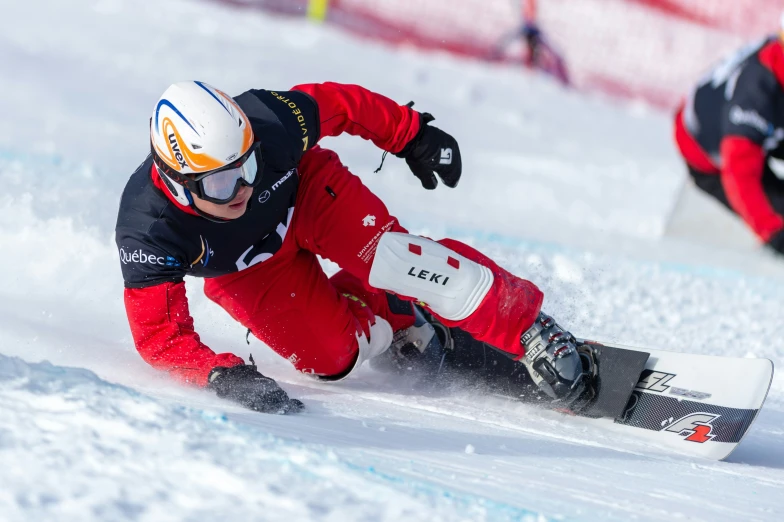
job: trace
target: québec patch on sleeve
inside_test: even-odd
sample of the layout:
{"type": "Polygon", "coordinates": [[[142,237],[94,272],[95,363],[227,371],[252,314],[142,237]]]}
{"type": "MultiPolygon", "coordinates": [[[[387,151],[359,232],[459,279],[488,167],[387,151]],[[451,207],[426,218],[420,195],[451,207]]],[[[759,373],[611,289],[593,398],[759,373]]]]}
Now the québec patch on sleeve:
{"type": "MultiPolygon", "coordinates": [[[[242,98],[252,95],[258,98],[274,115],[286,131],[288,136],[294,143],[293,149],[299,152],[299,157],[293,158],[298,162],[302,154],[317,144],[320,137],[320,123],[317,103],[308,94],[297,91],[285,91],[251,90],[236,98],[240,105],[244,107],[248,105],[248,100],[242,98]]],[[[246,109],[249,117],[253,121],[255,111],[246,109]]]]}
{"type": "Polygon", "coordinates": [[[171,255],[160,248],[136,238],[129,234],[123,234],[121,228],[116,235],[116,240],[119,251],[122,272],[126,288],[139,288],[169,282],[176,282],[181,281],[186,273],[183,261],[171,255]]]}

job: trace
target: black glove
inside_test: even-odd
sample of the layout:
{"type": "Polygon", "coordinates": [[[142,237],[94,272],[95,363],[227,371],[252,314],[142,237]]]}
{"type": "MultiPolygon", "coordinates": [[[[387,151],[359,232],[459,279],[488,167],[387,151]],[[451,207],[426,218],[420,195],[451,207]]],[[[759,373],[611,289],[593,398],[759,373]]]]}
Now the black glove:
{"type": "Polygon", "coordinates": [[[779,254],[784,255],[784,230],[782,230],[772,236],[768,242],[768,246],[774,250],[779,254]]]}
{"type": "Polygon", "coordinates": [[[428,113],[420,113],[420,128],[417,134],[396,156],[406,159],[407,164],[415,176],[419,178],[424,188],[430,190],[435,189],[438,183],[434,171],[448,187],[453,188],[457,186],[461,175],[462,165],[460,151],[457,141],[450,135],[440,129],[427,125],[436,118],[428,113]]]}
{"type": "Polygon", "coordinates": [[[230,400],[252,410],[264,413],[281,413],[296,412],[304,408],[303,403],[296,399],[290,399],[284,390],[280,388],[274,380],[259,373],[254,365],[241,365],[232,367],[216,367],[210,373],[208,387],[216,391],[218,397],[230,400]]]}

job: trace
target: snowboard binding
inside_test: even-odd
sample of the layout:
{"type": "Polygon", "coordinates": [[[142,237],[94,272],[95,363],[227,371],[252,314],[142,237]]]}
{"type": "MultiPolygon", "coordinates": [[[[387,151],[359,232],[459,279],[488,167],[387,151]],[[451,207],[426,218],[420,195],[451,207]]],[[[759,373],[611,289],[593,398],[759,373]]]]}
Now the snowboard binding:
{"type": "Polygon", "coordinates": [[[401,374],[413,373],[417,376],[422,377],[422,381],[433,382],[435,377],[443,372],[446,362],[447,354],[454,350],[454,341],[450,329],[443,325],[424,310],[418,306],[413,306],[415,321],[413,326],[395,333],[391,346],[384,354],[371,360],[371,365],[376,370],[401,374]]]}
{"type": "Polygon", "coordinates": [[[598,377],[598,351],[589,345],[581,344],[577,348],[583,370],[580,378],[583,382],[583,392],[574,398],[569,404],[569,410],[575,413],[585,410],[588,406],[592,404],[597,395],[598,377]]]}
{"type": "Polygon", "coordinates": [[[534,326],[523,336],[533,349],[526,346],[529,363],[513,360],[510,354],[477,340],[458,328],[448,328],[422,307],[414,305],[415,322],[413,326],[395,333],[392,345],[385,353],[371,360],[371,366],[378,371],[414,377],[416,381],[415,388],[421,390],[442,386],[454,381],[482,383],[492,393],[513,397],[519,400],[537,403],[570,413],[578,413],[591,406],[597,394],[599,349],[579,342],[570,333],[564,331],[548,316],[541,314],[534,326]],[[564,362],[569,362],[572,375],[563,374],[564,362]],[[549,342],[539,349],[543,334],[549,342]]]}

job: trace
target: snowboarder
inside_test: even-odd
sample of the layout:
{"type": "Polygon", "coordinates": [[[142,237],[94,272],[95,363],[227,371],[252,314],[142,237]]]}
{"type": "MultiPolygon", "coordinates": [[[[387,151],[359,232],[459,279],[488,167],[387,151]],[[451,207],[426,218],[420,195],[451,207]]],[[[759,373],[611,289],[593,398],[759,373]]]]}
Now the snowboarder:
{"type": "Polygon", "coordinates": [[[691,176],[698,188],[715,198],[730,210],[739,215],[760,239],[779,254],[784,254],[784,116],[784,18],[781,33],[744,47],[715,67],[700,81],[677,112],[675,119],[675,140],[691,176]]]}
{"type": "Polygon", "coordinates": [[[546,39],[537,20],[537,4],[535,0],[523,0],[520,6],[522,23],[514,30],[504,35],[489,55],[491,60],[499,60],[503,58],[508,48],[520,39],[523,44],[523,53],[521,59],[522,63],[526,68],[540,71],[555,78],[564,86],[570,86],[570,81],[565,60],[546,39]]]}
{"type": "Polygon", "coordinates": [[[203,82],[192,81],[172,84],[156,103],[150,122],[151,153],[132,175],[121,198],[116,234],[125,286],[124,300],[134,342],[144,361],[182,381],[215,390],[218,395],[260,412],[287,412],[303,407],[273,381],[232,353],[217,354],[201,342],[190,316],[183,276],[205,277],[204,293],[298,370],[327,381],[340,381],[364,363],[389,349],[394,336],[416,335],[418,309],[448,327],[459,327],[525,366],[540,389],[557,403],[567,405],[586,390],[586,379],[574,337],[539,310],[544,296],[534,284],[513,275],[471,247],[450,239],[436,241],[407,233],[379,199],[342,165],[335,153],[316,145],[321,138],[348,132],[404,159],[426,189],[435,189],[438,175],[445,185],[455,188],[461,176],[461,155],[455,138],[430,124],[434,118],[358,86],[333,83],[299,85],[288,91],[250,90],[234,98],[203,82]],[[333,259],[343,270],[328,279],[315,256],[333,259]]]}

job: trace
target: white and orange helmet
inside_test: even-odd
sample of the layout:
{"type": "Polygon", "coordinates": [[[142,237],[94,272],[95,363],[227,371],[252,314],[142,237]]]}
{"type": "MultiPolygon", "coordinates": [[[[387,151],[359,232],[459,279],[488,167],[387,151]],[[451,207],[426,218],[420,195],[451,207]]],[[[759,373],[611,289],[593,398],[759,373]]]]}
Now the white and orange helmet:
{"type": "Polygon", "coordinates": [[[187,205],[192,203],[186,190],[196,193],[199,197],[218,203],[225,203],[235,196],[241,184],[252,185],[261,177],[256,175],[261,167],[258,142],[254,142],[254,134],[248,117],[232,98],[221,91],[205,83],[197,81],[178,82],[167,88],[155,106],[150,123],[150,134],[153,158],[166,185],[180,203],[187,205]]]}

